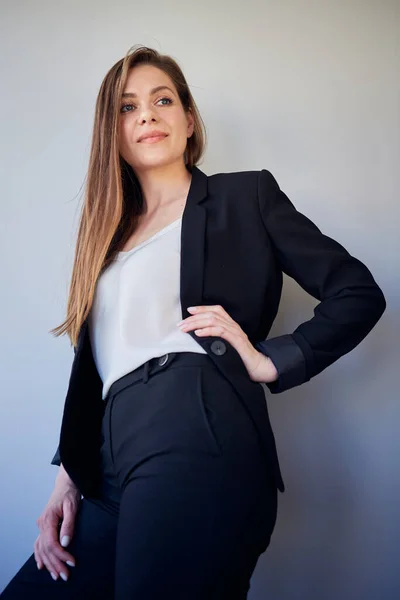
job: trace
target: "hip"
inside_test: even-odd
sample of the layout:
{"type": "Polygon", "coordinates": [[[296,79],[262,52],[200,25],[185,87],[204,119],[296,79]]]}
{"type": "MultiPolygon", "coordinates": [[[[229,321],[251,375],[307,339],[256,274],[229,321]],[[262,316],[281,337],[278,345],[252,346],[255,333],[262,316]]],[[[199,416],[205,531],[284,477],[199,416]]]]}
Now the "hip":
{"type": "MultiPolygon", "coordinates": [[[[219,370],[208,355],[188,352],[168,354],[151,360],[118,380],[112,385],[107,396],[102,425],[102,464],[109,474],[114,476],[120,487],[124,486],[128,477],[144,475],[154,469],[169,468],[206,469],[208,474],[215,472],[227,479],[241,477],[262,481],[268,479],[268,469],[255,427],[234,387],[219,370]]],[[[261,386],[254,391],[264,394],[261,386]]]]}

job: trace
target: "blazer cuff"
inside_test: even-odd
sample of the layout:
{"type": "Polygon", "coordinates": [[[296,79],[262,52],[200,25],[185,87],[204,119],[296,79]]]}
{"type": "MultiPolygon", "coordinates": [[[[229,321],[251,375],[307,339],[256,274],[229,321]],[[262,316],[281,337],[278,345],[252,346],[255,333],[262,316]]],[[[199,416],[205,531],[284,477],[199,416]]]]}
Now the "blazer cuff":
{"type": "Polygon", "coordinates": [[[58,447],[54,456],[51,462],[52,465],[56,465],[60,466],[61,465],[61,461],[59,447],[58,447]]]}
{"type": "Polygon", "coordinates": [[[290,333],[270,339],[255,343],[255,348],[265,355],[269,357],[275,366],[278,372],[278,379],[272,382],[265,382],[271,393],[280,393],[303,383],[310,379],[307,372],[307,366],[305,353],[290,333]]]}

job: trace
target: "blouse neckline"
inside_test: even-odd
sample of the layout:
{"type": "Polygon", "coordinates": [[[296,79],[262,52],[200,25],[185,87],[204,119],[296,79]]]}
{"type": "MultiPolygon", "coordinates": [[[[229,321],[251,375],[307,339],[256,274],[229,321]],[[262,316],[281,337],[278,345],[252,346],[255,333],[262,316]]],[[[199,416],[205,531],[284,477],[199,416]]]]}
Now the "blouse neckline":
{"type": "Polygon", "coordinates": [[[116,253],[115,260],[121,260],[134,253],[141,248],[162,235],[172,229],[175,228],[182,219],[181,215],[180,217],[166,226],[161,229],[157,232],[148,238],[127,251],[120,251],[116,253]]]}

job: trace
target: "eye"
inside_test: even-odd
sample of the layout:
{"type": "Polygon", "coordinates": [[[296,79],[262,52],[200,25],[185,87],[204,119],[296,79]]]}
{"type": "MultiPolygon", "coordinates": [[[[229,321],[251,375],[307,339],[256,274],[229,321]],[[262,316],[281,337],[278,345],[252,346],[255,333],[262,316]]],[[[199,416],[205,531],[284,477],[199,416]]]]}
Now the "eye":
{"type": "Polygon", "coordinates": [[[130,111],[125,111],[124,109],[132,106],[132,104],[126,104],[122,105],[122,106],[120,110],[121,113],[125,112],[129,112],[130,111]]]}
{"type": "Polygon", "coordinates": [[[167,100],[169,104],[172,104],[172,100],[171,99],[167,97],[164,97],[162,98],[158,101],[167,100]]]}
{"type": "MultiPolygon", "coordinates": [[[[134,106],[133,104],[123,104],[121,107],[120,111],[121,113],[132,112],[129,110],[123,110],[134,106]]],[[[167,104],[163,104],[163,106],[167,106],[173,103],[173,102],[170,98],[166,97],[163,97],[158,100],[158,102],[160,102],[166,100],[167,102],[167,104]]]]}

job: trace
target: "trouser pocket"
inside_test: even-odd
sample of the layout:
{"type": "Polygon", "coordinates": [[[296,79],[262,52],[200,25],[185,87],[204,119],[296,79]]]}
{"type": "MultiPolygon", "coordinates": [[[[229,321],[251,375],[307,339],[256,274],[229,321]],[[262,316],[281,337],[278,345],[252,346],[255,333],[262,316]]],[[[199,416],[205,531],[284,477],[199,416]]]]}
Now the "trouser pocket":
{"type": "MultiPolygon", "coordinates": [[[[205,393],[205,384],[204,380],[205,374],[203,368],[199,368],[197,375],[197,400],[199,404],[206,431],[210,439],[212,449],[216,455],[222,455],[222,447],[217,437],[215,429],[216,415],[207,399],[207,395],[205,393]]],[[[218,401],[217,397],[215,401],[218,401]]]]}
{"type": "Polygon", "coordinates": [[[265,462],[259,434],[246,408],[242,399],[230,381],[216,368],[207,366],[200,369],[198,385],[198,399],[206,428],[211,442],[219,455],[223,455],[229,461],[233,463],[240,463],[244,469],[258,465],[265,469],[265,462]]]}

